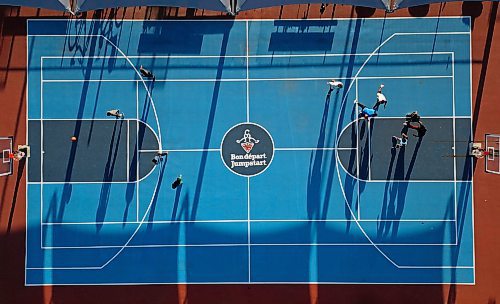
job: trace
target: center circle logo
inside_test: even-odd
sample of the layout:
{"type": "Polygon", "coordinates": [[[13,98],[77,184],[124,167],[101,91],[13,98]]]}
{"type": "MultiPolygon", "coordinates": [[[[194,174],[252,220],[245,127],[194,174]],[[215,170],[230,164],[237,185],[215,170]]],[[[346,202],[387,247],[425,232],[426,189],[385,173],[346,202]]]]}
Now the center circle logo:
{"type": "Polygon", "coordinates": [[[226,132],[222,140],[221,147],[221,157],[226,167],[235,174],[243,176],[255,176],[265,171],[271,163],[274,155],[274,143],[268,131],[260,125],[253,123],[242,123],[234,126],[226,132]]]}

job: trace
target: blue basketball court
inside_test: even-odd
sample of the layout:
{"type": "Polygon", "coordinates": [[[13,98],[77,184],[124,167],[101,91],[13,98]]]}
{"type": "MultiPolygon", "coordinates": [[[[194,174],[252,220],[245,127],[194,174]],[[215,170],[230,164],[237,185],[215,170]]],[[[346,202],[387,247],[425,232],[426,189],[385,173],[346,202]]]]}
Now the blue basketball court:
{"type": "Polygon", "coordinates": [[[389,19],[144,21],[28,20],[28,141],[32,151],[28,163],[26,264],[26,285],[216,283],[396,283],[407,284],[474,283],[474,264],[472,159],[467,155],[471,138],[471,54],[469,18],[393,18],[389,19]],[[389,102],[373,120],[358,118],[358,102],[372,107],[380,83],[389,102]],[[428,131],[424,137],[415,137],[415,130],[404,128],[405,115],[417,110],[428,131]],[[401,136],[401,132],[409,133],[408,145],[393,149],[392,136],[401,136]],[[343,88],[330,90],[327,84],[332,78],[344,83],[343,88]],[[141,65],[155,73],[154,79],[141,76],[141,65]],[[117,119],[105,113],[116,108],[125,116],[117,119]],[[181,175],[183,184],[173,190],[171,184],[181,175]],[[160,161],[157,152],[169,151],[160,161]]]}

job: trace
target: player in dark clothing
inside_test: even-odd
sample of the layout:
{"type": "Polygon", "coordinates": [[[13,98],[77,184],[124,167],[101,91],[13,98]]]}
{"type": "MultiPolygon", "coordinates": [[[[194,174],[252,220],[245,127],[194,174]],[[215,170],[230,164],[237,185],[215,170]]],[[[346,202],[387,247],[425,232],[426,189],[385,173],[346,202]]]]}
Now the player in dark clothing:
{"type": "Polygon", "coordinates": [[[152,162],[156,165],[161,161],[163,160],[163,156],[168,156],[168,151],[161,151],[157,153],[152,160],[152,162]]]}
{"type": "Polygon", "coordinates": [[[171,189],[176,189],[178,187],[183,184],[182,175],[179,175],[174,181],[171,186],[173,188],[171,189]]]}
{"type": "Polygon", "coordinates": [[[426,135],[427,130],[424,124],[420,121],[418,121],[417,126],[411,124],[411,122],[407,122],[405,123],[407,127],[413,129],[417,131],[417,135],[413,134],[413,136],[421,138],[426,135]]]}
{"type": "Polygon", "coordinates": [[[140,72],[142,76],[148,78],[153,78],[151,79],[155,80],[155,78],[154,74],[150,71],[146,69],[141,65],[140,68],[140,72]]]}
{"type": "Polygon", "coordinates": [[[421,117],[420,116],[417,111],[414,111],[414,112],[407,114],[406,115],[406,121],[409,122],[419,122],[421,117]]]}

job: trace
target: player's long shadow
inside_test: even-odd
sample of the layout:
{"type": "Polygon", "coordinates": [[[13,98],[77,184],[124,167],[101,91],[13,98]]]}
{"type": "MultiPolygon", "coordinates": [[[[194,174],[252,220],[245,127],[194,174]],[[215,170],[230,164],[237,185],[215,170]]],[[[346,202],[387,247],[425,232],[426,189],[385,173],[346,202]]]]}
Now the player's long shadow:
{"type": "MultiPolygon", "coordinates": [[[[401,217],[405,206],[407,193],[409,182],[404,182],[410,180],[411,174],[415,164],[419,150],[421,146],[423,137],[419,137],[411,158],[411,159],[405,174],[404,162],[405,162],[405,147],[400,148],[394,174],[394,180],[397,182],[387,182],[384,195],[383,207],[380,218],[388,220],[385,224],[381,224],[380,228],[378,231],[378,236],[384,238],[390,233],[392,239],[396,238],[398,231],[401,217]],[[390,190],[387,185],[390,184],[390,190]],[[386,193],[389,189],[389,195],[386,193]],[[389,196],[389,202],[386,201],[389,196]]],[[[391,160],[392,165],[393,160],[391,160]]]]}
{"type": "MultiPolygon", "coordinates": [[[[89,79],[93,63],[92,55],[95,53],[97,48],[101,50],[104,46],[104,55],[106,55],[109,46],[110,52],[109,58],[106,60],[102,60],[102,64],[100,70],[100,79],[102,79],[105,68],[105,64],[108,63],[108,70],[110,72],[116,61],[116,48],[111,46],[108,42],[104,42],[103,38],[96,38],[97,34],[102,34],[103,36],[107,36],[109,40],[113,42],[117,45],[118,35],[112,35],[112,26],[114,23],[109,21],[105,23],[98,21],[91,21],[85,20],[81,22],[78,20],[69,23],[71,25],[75,24],[74,31],[78,33],[87,31],[87,26],[90,22],[89,30],[92,34],[85,38],[83,38],[76,36],[74,43],[69,42],[67,37],[65,42],[69,51],[73,51],[76,56],[78,52],[82,55],[86,55],[87,51],[89,52],[87,66],[83,71],[85,75],[85,79],[89,79]],[[83,45],[79,43],[82,38],[83,40],[83,45]],[[111,26],[107,31],[106,26],[111,26]],[[96,41],[100,41],[97,45],[96,41]],[[87,44],[91,41],[89,45],[87,44]]],[[[93,109],[92,118],[94,118],[96,114],[98,100],[102,82],[99,82],[97,86],[96,96],[93,109]]],[[[89,132],[87,144],[90,143],[92,136],[94,124],[94,119],[90,123],[90,132],[89,132]]],[[[96,11],[95,16],[99,19],[102,14],[100,11],[96,11]]],[[[67,34],[74,34],[72,31],[72,27],[68,26],[67,34]]],[[[88,92],[88,84],[84,84],[84,92],[88,92]]],[[[74,65],[76,59],[72,58],[71,61],[71,65],[74,65]]],[[[61,58],[61,64],[63,62],[61,58]]]]}
{"type": "MultiPolygon", "coordinates": [[[[155,82],[153,81],[147,81],[146,84],[148,88],[150,94],[145,93],[144,103],[143,104],[142,113],[140,117],[140,121],[147,122],[147,118],[148,118],[151,105],[150,95],[151,95],[152,97],[154,86],[155,88],[155,82]]],[[[139,145],[139,148],[141,148],[141,145],[139,145]]],[[[144,135],[144,132],[141,134],[144,135]]],[[[140,138],[142,139],[143,136],[140,138]]],[[[139,115],[139,114],[140,113],[136,114],[139,115]]],[[[142,140],[141,143],[142,145],[142,140]]]]}
{"type": "MultiPolygon", "coordinates": [[[[359,202],[357,198],[358,191],[361,194],[367,184],[361,180],[368,178],[370,153],[370,145],[369,136],[365,140],[365,135],[373,129],[374,124],[373,119],[370,123],[366,120],[358,120],[352,125],[351,140],[351,146],[356,147],[364,138],[363,151],[360,146],[355,150],[351,151],[348,168],[347,171],[353,173],[354,171],[352,167],[359,156],[359,169],[357,169],[355,174],[358,179],[356,179],[347,174],[344,183],[344,190],[346,202],[345,201],[344,213],[345,217],[348,221],[346,223],[346,233],[349,232],[352,218],[353,218],[352,213],[355,213],[359,207],[359,202]],[[360,185],[357,189],[356,185],[360,185]],[[367,126],[369,124],[369,128],[367,126]]],[[[354,113],[356,110],[354,107],[354,113]]]]}
{"type": "Polygon", "coordinates": [[[150,203],[151,205],[149,212],[147,229],[149,232],[153,228],[154,222],[154,217],[159,194],[161,189],[162,184],[166,167],[167,166],[168,156],[165,156],[159,161],[158,166],[160,166],[160,168],[158,180],[156,190],[150,203]]]}
{"type": "MultiPolygon", "coordinates": [[[[87,143],[89,145],[92,138],[93,133],[93,129],[95,122],[94,118],[95,118],[98,106],[98,104],[100,97],[100,93],[103,82],[98,80],[95,98],[94,102],[92,115],[92,119],[90,122],[90,128],[87,143]]],[[[99,80],[102,80],[105,69],[104,69],[106,62],[106,60],[102,60],[101,68],[99,69],[100,71],[99,80]]],[[[115,48],[111,48],[111,51],[110,58],[112,58],[116,55],[116,51],[115,48]]],[[[103,55],[106,56],[106,50],[103,55]]]]}
{"type": "MultiPolygon", "coordinates": [[[[322,191],[321,186],[323,177],[322,172],[324,160],[324,150],[319,149],[311,152],[307,185],[307,211],[309,219],[323,219],[326,217],[328,201],[324,201],[322,207],[321,196],[322,191]]],[[[326,97],[319,135],[316,146],[322,149],[325,145],[325,141],[326,127],[329,115],[331,96],[331,92],[329,92],[326,97]]]]}
{"type": "Polygon", "coordinates": [[[180,196],[183,184],[182,186],[182,184],[176,188],[176,190],[173,207],[171,216],[171,220],[174,221],[176,218],[177,211],[178,209],[180,196]]]}
{"type": "Polygon", "coordinates": [[[99,202],[96,214],[96,225],[98,232],[102,227],[106,213],[110,195],[110,191],[113,179],[114,169],[116,161],[118,154],[118,148],[119,148],[123,124],[123,120],[120,119],[118,132],[118,136],[116,134],[118,122],[118,118],[115,123],[111,139],[109,146],[108,155],[100,193],[99,202]]]}
{"type": "MultiPolygon", "coordinates": [[[[347,204],[352,207],[355,186],[359,181],[346,174],[346,177],[344,181],[344,189],[346,197],[345,198],[347,202],[344,203],[344,213],[346,219],[352,219],[351,212],[349,209],[347,204]]],[[[356,162],[358,151],[358,149],[354,149],[350,151],[349,160],[347,168],[347,172],[353,173],[357,176],[357,169],[355,170],[354,166],[356,162]]],[[[354,122],[356,123],[351,124],[351,147],[357,147],[357,138],[358,134],[357,130],[359,121],[354,122]]],[[[350,226],[351,222],[347,220],[346,224],[346,233],[350,230],[350,226]]]]}
{"type": "MultiPolygon", "coordinates": [[[[389,182],[391,187],[385,188],[389,190],[389,194],[385,193],[384,194],[385,201],[383,202],[383,206],[386,206],[385,219],[387,220],[383,226],[383,230],[377,233],[383,238],[387,237],[392,228],[392,235],[395,235],[395,227],[396,223],[390,220],[398,220],[402,213],[402,206],[396,205],[396,200],[401,182],[389,182]],[[387,196],[390,199],[387,203],[387,196]]],[[[397,155],[397,159],[394,173],[393,180],[400,181],[404,179],[405,153],[406,148],[403,145],[400,149],[397,155]]]]}
{"type": "MultiPolygon", "coordinates": [[[[359,136],[360,142],[364,139],[363,149],[358,152],[361,153],[360,158],[359,178],[365,180],[369,179],[370,163],[369,161],[371,157],[370,152],[371,152],[370,148],[371,142],[370,144],[371,139],[369,135],[372,132],[374,124],[374,119],[369,121],[364,119],[360,122],[360,126],[359,130],[360,134],[359,136]],[[369,126],[368,128],[367,123],[369,126]],[[365,137],[366,134],[366,139],[365,137]]],[[[365,183],[360,183],[360,187],[365,185],[365,183]]]]}
{"type": "MultiPolygon", "coordinates": [[[[350,219],[352,219],[351,210],[354,212],[353,205],[353,197],[355,186],[358,181],[346,174],[344,181],[345,200],[344,201],[346,221],[346,233],[349,232],[351,223],[350,219]]],[[[348,21],[350,29],[352,27],[354,21],[354,29],[348,31],[345,46],[342,53],[348,53],[353,54],[357,53],[360,32],[362,20],[360,19],[352,19],[348,21]],[[349,37],[353,32],[353,38],[349,37]]],[[[352,81],[351,79],[354,73],[355,56],[344,56],[342,60],[341,69],[338,74],[343,75],[344,67],[347,66],[345,74],[346,79],[344,88],[350,88],[352,81]],[[348,62],[345,62],[346,58],[349,58],[348,62]]],[[[348,91],[344,89],[341,101],[344,101],[339,110],[339,120],[340,122],[344,121],[344,117],[347,112],[345,110],[348,104],[352,105],[347,99],[348,91]]],[[[331,166],[329,174],[329,180],[331,181],[336,170],[336,166],[331,166]]],[[[351,122],[356,118],[356,109],[354,106],[350,112],[351,122]]],[[[339,125],[336,131],[336,137],[338,138],[341,134],[343,126],[339,125]]],[[[355,160],[356,154],[353,159],[352,152],[350,162],[355,160]]],[[[356,134],[355,136],[359,136],[356,132],[351,132],[356,134]]],[[[331,183],[327,184],[331,188],[331,183]]],[[[354,142],[356,142],[356,138],[354,138],[354,142]]]]}
{"type": "MultiPolygon", "coordinates": [[[[130,178],[127,184],[125,196],[126,206],[125,205],[122,221],[122,226],[125,226],[127,219],[130,207],[133,199],[136,186],[136,182],[139,178],[137,176],[137,167],[136,165],[138,160],[137,155],[137,149],[134,149],[129,165],[129,176],[130,178]]],[[[131,149],[128,146],[127,149],[131,149]]],[[[135,195],[139,195],[138,193],[135,195]]]]}
{"type": "MultiPolygon", "coordinates": [[[[60,202],[57,214],[57,220],[61,221],[64,214],[66,205],[69,201],[72,194],[72,187],[71,180],[75,158],[77,147],[77,145],[72,145],[69,154],[65,177],[65,184],[64,184],[60,202]]],[[[73,133],[75,137],[79,137],[82,123],[82,120],[87,99],[90,82],[87,81],[82,84],[82,91],[80,95],[80,100],[73,133]]],[[[92,67],[94,61],[93,57],[95,53],[96,43],[96,39],[90,39],[91,42],[88,48],[89,52],[86,56],[89,56],[86,67],[83,72],[84,76],[84,79],[91,79],[92,67]]],[[[97,28],[93,27],[92,34],[97,35],[97,28]]],[[[86,54],[87,48],[82,52],[86,54]]]]}
{"type": "Polygon", "coordinates": [[[396,155],[396,148],[391,148],[391,158],[389,166],[386,177],[385,187],[384,191],[383,202],[380,216],[377,219],[377,238],[380,239],[386,235],[385,231],[388,231],[390,228],[391,222],[386,220],[391,218],[391,214],[389,213],[388,198],[389,187],[393,185],[390,181],[392,173],[394,162],[396,155]]]}
{"type": "MultiPolygon", "coordinates": [[[[210,141],[214,124],[214,120],[220,91],[221,81],[215,81],[214,86],[211,103],[203,146],[203,149],[208,149],[210,146],[210,141]]],[[[198,172],[198,178],[196,184],[193,200],[192,211],[190,216],[191,220],[195,219],[199,203],[201,190],[208,154],[210,152],[204,151],[201,156],[200,165],[198,172]]],[[[220,53],[216,76],[216,80],[221,80],[228,44],[229,38],[229,34],[231,27],[224,27],[220,53]]]]}
{"type": "MultiPolygon", "coordinates": [[[[371,162],[373,153],[371,149],[371,142],[373,131],[375,124],[376,119],[371,119],[369,120],[365,120],[363,130],[366,128],[368,134],[365,143],[363,152],[363,156],[360,162],[360,167],[359,171],[360,179],[369,180],[370,178],[371,162]],[[368,123],[368,127],[366,126],[368,123]]],[[[363,193],[364,189],[366,188],[367,182],[363,181],[358,181],[359,185],[359,194],[363,193]]]]}

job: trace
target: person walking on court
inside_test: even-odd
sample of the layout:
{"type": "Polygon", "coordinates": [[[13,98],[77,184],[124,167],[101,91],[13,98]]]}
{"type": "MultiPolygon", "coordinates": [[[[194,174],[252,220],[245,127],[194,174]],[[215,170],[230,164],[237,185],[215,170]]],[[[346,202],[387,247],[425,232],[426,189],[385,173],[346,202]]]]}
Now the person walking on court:
{"type": "Polygon", "coordinates": [[[106,114],[108,116],[113,116],[117,118],[124,118],[124,114],[118,109],[111,109],[113,110],[108,110],[106,114]]]}
{"type": "Polygon", "coordinates": [[[414,138],[415,137],[421,138],[424,137],[427,131],[427,129],[424,124],[420,121],[417,122],[417,126],[413,125],[412,124],[412,123],[407,121],[407,122],[404,123],[408,128],[413,129],[417,131],[417,135],[413,134],[414,138]]]}
{"type": "Polygon", "coordinates": [[[148,78],[153,79],[154,82],[155,78],[154,74],[150,71],[146,69],[141,65],[140,68],[140,72],[142,76],[148,78]]]}
{"type": "Polygon", "coordinates": [[[363,118],[368,119],[378,116],[377,110],[373,109],[374,108],[369,108],[363,104],[358,102],[357,99],[353,101],[356,105],[360,107],[360,111],[358,115],[359,118],[363,118]]]}
{"type": "Polygon", "coordinates": [[[385,110],[388,101],[384,94],[382,92],[383,87],[384,89],[384,84],[381,84],[378,89],[377,92],[377,99],[375,104],[373,107],[374,110],[378,111],[380,105],[384,104],[384,108],[385,110]]]}

